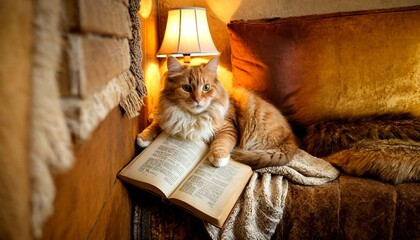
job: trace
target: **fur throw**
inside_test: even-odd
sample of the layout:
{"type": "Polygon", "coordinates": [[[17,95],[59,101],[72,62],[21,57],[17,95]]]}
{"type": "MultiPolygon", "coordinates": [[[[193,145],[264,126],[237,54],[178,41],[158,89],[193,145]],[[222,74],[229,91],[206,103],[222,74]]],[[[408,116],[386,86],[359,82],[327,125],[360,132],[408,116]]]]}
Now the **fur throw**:
{"type": "Polygon", "coordinates": [[[324,157],[341,150],[349,148],[353,144],[362,140],[396,139],[420,141],[420,119],[414,117],[409,114],[384,114],[386,115],[367,116],[351,119],[343,119],[323,121],[315,124],[308,127],[307,134],[304,138],[302,144],[304,149],[311,154],[318,157],[324,157]]]}
{"type": "Polygon", "coordinates": [[[396,184],[404,182],[420,181],[420,142],[418,142],[407,140],[392,139],[388,140],[366,140],[355,143],[351,148],[337,152],[324,159],[341,168],[347,174],[355,176],[367,176],[377,178],[383,181],[390,182],[396,184]]]}
{"type": "Polygon", "coordinates": [[[340,168],[347,174],[355,176],[364,176],[377,178],[383,181],[390,182],[395,184],[412,181],[420,181],[420,119],[414,117],[408,114],[387,114],[385,115],[365,116],[360,118],[323,121],[315,124],[308,128],[307,134],[303,140],[303,149],[315,156],[324,158],[331,163],[340,168]]]}

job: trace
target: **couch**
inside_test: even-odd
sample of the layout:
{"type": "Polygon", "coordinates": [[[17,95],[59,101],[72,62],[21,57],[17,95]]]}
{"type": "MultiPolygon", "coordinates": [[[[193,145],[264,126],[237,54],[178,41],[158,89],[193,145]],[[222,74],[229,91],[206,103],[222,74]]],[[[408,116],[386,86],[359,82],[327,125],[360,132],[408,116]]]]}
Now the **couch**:
{"type": "MultiPolygon", "coordinates": [[[[233,84],[251,89],[261,95],[280,109],[290,122],[296,135],[301,141],[301,148],[315,155],[308,147],[308,134],[317,134],[317,131],[309,131],[315,125],[325,121],[349,122],[354,124],[354,119],[367,119],[374,122],[378,117],[391,115],[400,120],[405,117],[418,122],[420,115],[420,24],[420,6],[400,9],[379,10],[277,19],[266,19],[247,21],[238,20],[227,24],[230,37],[233,84]]],[[[277,239],[420,239],[420,183],[416,180],[406,181],[396,184],[373,175],[356,175],[344,171],[337,179],[320,186],[304,186],[290,183],[284,215],[272,238],[277,239]]],[[[138,238],[148,238],[199,239],[208,238],[200,220],[170,206],[155,203],[157,199],[151,196],[136,198],[135,203],[133,237],[138,238]]],[[[325,144],[320,147],[332,153],[331,146],[325,144]]],[[[392,124],[393,117],[385,117],[392,124]]],[[[321,141],[311,144],[319,147],[321,141]]],[[[410,141],[418,142],[415,136],[410,141]]],[[[356,128],[355,132],[364,131],[356,128]]],[[[327,159],[329,156],[318,156],[327,159]]],[[[419,133],[420,128],[413,131],[419,133]]],[[[413,153],[419,152],[418,147],[413,153]]]]}

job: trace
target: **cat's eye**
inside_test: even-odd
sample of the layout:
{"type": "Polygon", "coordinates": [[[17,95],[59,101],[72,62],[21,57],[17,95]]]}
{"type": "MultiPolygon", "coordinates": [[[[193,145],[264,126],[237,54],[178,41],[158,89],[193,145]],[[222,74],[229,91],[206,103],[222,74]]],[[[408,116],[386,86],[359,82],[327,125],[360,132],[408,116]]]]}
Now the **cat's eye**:
{"type": "Polygon", "coordinates": [[[202,86],[202,90],[206,92],[210,90],[211,86],[210,84],[205,84],[202,86]]]}
{"type": "Polygon", "coordinates": [[[191,92],[192,91],[192,87],[189,85],[182,85],[182,89],[187,92],[191,92]]]}

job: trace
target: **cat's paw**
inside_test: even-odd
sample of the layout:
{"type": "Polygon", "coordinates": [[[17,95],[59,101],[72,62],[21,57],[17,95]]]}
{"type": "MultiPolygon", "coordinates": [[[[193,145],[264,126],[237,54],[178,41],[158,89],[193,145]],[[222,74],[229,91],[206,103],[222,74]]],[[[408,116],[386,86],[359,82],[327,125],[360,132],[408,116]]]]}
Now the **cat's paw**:
{"type": "Polygon", "coordinates": [[[213,166],[218,167],[222,167],[227,165],[230,159],[230,155],[229,155],[225,157],[216,157],[213,155],[209,155],[208,160],[209,158],[210,164],[211,162],[213,166]]]}
{"type": "Polygon", "coordinates": [[[139,133],[137,136],[137,145],[142,148],[145,148],[149,146],[151,142],[151,141],[146,140],[141,137],[139,133]]]}

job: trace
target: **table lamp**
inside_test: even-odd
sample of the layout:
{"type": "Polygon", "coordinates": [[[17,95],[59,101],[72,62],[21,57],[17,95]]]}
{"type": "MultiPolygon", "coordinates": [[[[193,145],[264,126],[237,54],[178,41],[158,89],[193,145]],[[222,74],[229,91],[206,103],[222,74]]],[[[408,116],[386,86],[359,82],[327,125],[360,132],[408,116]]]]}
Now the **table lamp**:
{"type": "Polygon", "coordinates": [[[206,9],[197,7],[183,7],[179,8],[168,10],[168,18],[164,37],[160,48],[157,54],[157,58],[171,56],[184,58],[184,63],[189,63],[192,56],[207,56],[218,55],[219,53],[214,44],[209,29],[206,14],[206,9]]]}

